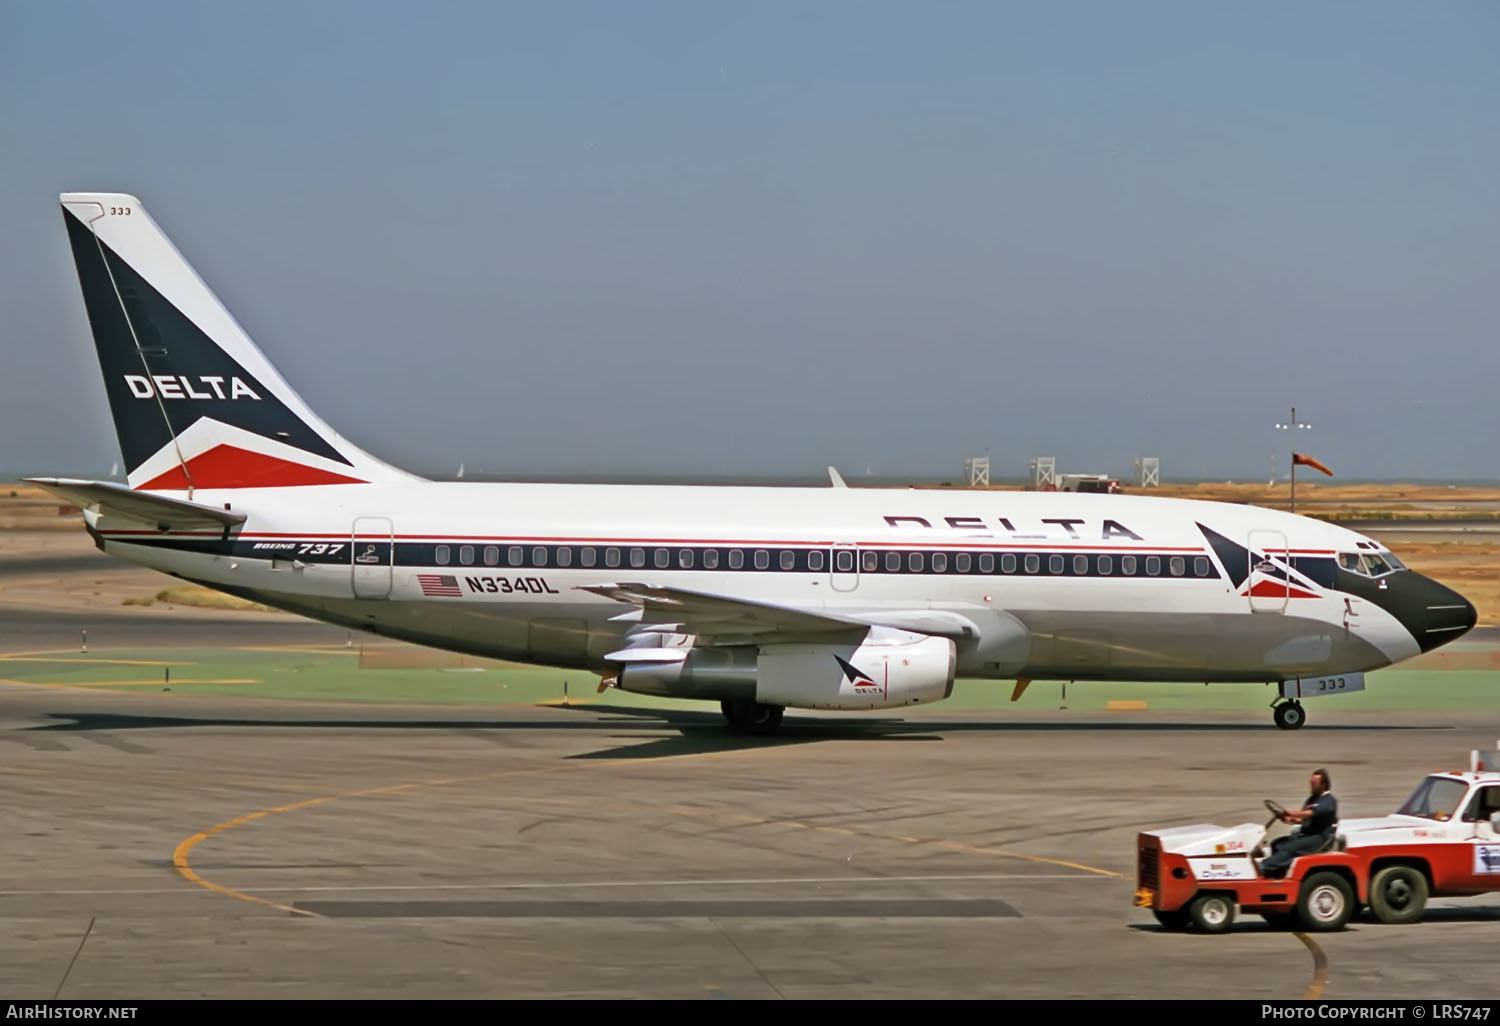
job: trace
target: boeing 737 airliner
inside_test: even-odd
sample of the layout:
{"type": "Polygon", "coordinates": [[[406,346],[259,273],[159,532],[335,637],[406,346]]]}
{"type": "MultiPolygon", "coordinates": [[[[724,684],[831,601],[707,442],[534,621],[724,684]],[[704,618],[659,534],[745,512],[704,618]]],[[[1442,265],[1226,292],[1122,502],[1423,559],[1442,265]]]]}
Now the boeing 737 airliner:
{"type": "Polygon", "coordinates": [[[1032,679],[1275,683],[1275,721],[1285,729],[1303,725],[1302,696],[1363,688],[1363,675],[1454,640],[1476,624],[1475,608],[1459,594],[1406,568],[1385,546],[1350,530],[1283,512],[1232,504],[1108,494],[845,488],[776,488],[429,482],[380,462],[332,430],[296,395],[132,195],[65,192],[61,208],[126,468],[127,484],[55,478],[31,479],[84,508],[87,529],[103,551],[187,580],[330,623],[456,652],[593,671],[608,685],[636,693],[716,701],[736,729],[774,732],[785,708],[888,709],[948,698],[957,677],[1016,680],[1016,697],[1032,679]]]}

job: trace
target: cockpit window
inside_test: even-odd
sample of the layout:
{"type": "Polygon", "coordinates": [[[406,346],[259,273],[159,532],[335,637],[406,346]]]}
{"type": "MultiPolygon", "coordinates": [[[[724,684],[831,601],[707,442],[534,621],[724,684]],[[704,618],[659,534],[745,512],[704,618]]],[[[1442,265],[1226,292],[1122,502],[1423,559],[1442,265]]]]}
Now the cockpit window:
{"type": "Polygon", "coordinates": [[[1387,552],[1378,552],[1342,552],[1338,554],[1338,565],[1346,571],[1370,577],[1378,577],[1406,568],[1393,554],[1387,552]]]}
{"type": "Polygon", "coordinates": [[[1434,776],[1425,778],[1397,813],[1444,821],[1451,820],[1469,787],[1465,782],[1451,778],[1434,776]]]}

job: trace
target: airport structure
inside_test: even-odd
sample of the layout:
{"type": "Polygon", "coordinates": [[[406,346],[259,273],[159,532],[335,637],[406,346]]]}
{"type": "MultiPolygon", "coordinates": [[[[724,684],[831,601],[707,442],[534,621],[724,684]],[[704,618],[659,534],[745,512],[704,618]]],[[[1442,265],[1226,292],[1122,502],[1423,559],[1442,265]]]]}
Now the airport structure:
{"type": "Polygon", "coordinates": [[[990,483],[990,461],[988,456],[977,456],[964,459],[964,479],[968,487],[988,487],[990,483]]]}
{"type": "Polygon", "coordinates": [[[1160,462],[1159,457],[1140,457],[1135,462],[1137,474],[1137,483],[1141,488],[1160,487],[1160,462]]]}
{"type": "Polygon", "coordinates": [[[1056,486],[1056,461],[1054,457],[1040,457],[1035,457],[1030,461],[1029,486],[1032,490],[1047,490],[1056,486]]]}

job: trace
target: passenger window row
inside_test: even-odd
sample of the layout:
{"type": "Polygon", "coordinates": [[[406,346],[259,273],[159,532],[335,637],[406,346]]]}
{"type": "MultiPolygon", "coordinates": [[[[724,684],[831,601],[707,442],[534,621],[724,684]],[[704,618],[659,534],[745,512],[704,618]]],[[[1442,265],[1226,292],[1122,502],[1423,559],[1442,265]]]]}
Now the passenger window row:
{"type": "MultiPolygon", "coordinates": [[[[820,572],[830,569],[827,550],[782,548],[531,546],[400,546],[403,563],[518,568],[626,568],[631,569],[820,572]]],[[[1207,556],[965,552],[859,549],[859,571],[868,574],[955,574],[1063,576],[1182,577],[1213,578],[1220,576],[1207,556]]],[[[854,549],[834,549],[830,568],[839,573],[854,573],[856,561],[854,549]]]]}

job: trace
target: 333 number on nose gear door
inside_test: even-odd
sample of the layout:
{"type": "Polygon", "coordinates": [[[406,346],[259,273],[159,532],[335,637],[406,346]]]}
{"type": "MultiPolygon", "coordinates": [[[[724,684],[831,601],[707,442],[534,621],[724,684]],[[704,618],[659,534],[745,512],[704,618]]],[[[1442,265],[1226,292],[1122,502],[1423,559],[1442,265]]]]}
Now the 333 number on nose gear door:
{"type": "Polygon", "coordinates": [[[1282,682],[1280,687],[1282,698],[1294,700],[1322,695],[1350,693],[1365,690],[1365,676],[1362,672],[1307,679],[1297,678],[1282,682]]]}

